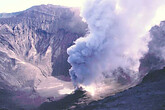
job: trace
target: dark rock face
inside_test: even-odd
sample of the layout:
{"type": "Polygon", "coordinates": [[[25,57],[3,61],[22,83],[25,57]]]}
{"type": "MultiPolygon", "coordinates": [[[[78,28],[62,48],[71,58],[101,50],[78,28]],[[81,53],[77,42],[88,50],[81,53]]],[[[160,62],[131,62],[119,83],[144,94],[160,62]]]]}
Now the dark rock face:
{"type": "MultiPolygon", "coordinates": [[[[66,52],[67,48],[73,44],[73,41],[80,37],[85,35],[86,31],[87,25],[81,21],[81,17],[79,15],[79,10],[74,8],[67,8],[58,6],[48,5],[43,5],[41,6],[36,6],[24,11],[15,14],[6,18],[2,17],[0,19],[0,42],[1,48],[0,53],[0,57],[4,58],[9,59],[8,64],[2,64],[5,62],[1,61],[0,65],[3,67],[8,69],[17,65],[15,62],[20,61],[31,64],[42,70],[42,74],[46,75],[61,76],[59,75],[69,76],[68,71],[70,66],[67,62],[67,58],[68,56],[66,52]]],[[[13,14],[8,14],[11,15],[13,14]]]]}
{"type": "Polygon", "coordinates": [[[146,76],[144,78],[142,82],[142,83],[137,86],[124,91],[125,92],[118,93],[113,96],[111,96],[101,100],[92,102],[87,105],[81,105],[83,106],[78,105],[75,109],[76,110],[164,110],[165,108],[165,92],[164,94],[165,88],[165,69],[161,69],[163,70],[159,70],[151,72],[146,76]]]}
{"type": "MultiPolygon", "coordinates": [[[[44,100],[35,92],[37,88],[43,80],[45,81],[53,76],[62,80],[69,81],[70,79],[69,74],[69,70],[70,66],[67,61],[68,56],[66,52],[67,48],[72,45],[77,38],[82,37],[86,34],[87,28],[87,24],[81,21],[83,20],[79,15],[79,9],[75,8],[70,8],[58,6],[50,5],[43,5],[39,6],[35,6],[31,8],[21,12],[8,14],[6,13],[0,14],[0,86],[0,92],[7,91],[9,92],[10,96],[8,102],[13,103],[16,98],[18,103],[13,105],[21,105],[19,103],[23,104],[20,106],[25,106],[32,105],[37,106],[44,100]],[[10,94],[11,93],[16,93],[14,94],[10,94]],[[23,101],[26,100],[27,102],[23,101]]],[[[0,97],[0,108],[3,107],[14,108],[4,104],[5,102],[1,104],[3,97],[7,97],[4,95],[0,97]]]]}
{"type": "MultiPolygon", "coordinates": [[[[75,110],[164,110],[165,108],[165,85],[165,68],[163,70],[163,67],[165,67],[164,55],[165,55],[163,49],[165,46],[165,22],[161,22],[160,26],[156,26],[152,28],[150,32],[151,34],[152,39],[149,43],[149,50],[148,52],[141,61],[141,64],[139,69],[141,73],[145,73],[147,74],[142,74],[144,78],[140,84],[136,86],[122,92],[116,94],[112,96],[107,97],[98,101],[94,101],[90,102],[90,97],[87,96],[89,95],[84,93],[82,94],[78,94],[79,97],[76,97],[74,93],[69,96],[65,97],[59,101],[55,101],[44,103],[39,107],[39,109],[44,110],[51,110],[54,108],[58,108],[58,110],[68,109],[75,110]],[[73,99],[76,98],[76,100],[69,101],[68,97],[73,97],[73,99]],[[90,103],[87,102],[89,101],[90,103]]],[[[121,78],[120,81],[122,81],[121,78]]]]}
{"type": "Polygon", "coordinates": [[[87,25],[81,21],[81,17],[79,17],[79,10],[77,9],[71,9],[58,6],[48,5],[41,5],[43,6],[39,6],[33,7],[20,13],[15,16],[14,16],[7,18],[1,18],[0,21],[1,27],[0,31],[1,37],[1,41],[2,43],[7,45],[9,49],[13,51],[20,56],[25,57],[22,59],[25,59],[29,61],[34,60],[31,55],[31,50],[35,48],[36,54],[37,54],[41,57],[45,56],[46,53],[49,47],[52,49],[51,56],[51,60],[53,68],[53,72],[52,75],[57,76],[62,74],[66,76],[68,76],[68,70],[70,66],[67,62],[67,58],[66,49],[73,44],[73,41],[80,37],[85,35],[86,31],[87,25]],[[10,41],[14,41],[16,42],[15,43],[10,41]]]}
{"type": "MultiPolygon", "coordinates": [[[[0,14],[0,109],[9,109],[16,110],[23,109],[27,110],[37,108],[42,102],[43,104],[38,109],[48,109],[52,110],[55,107],[60,107],[57,109],[66,109],[69,107],[70,109],[95,110],[105,109],[130,110],[154,110],[165,109],[165,101],[164,103],[165,96],[164,92],[165,90],[164,83],[165,85],[164,75],[165,71],[163,68],[165,65],[165,51],[162,51],[165,46],[165,26],[165,22],[162,22],[160,26],[156,26],[151,29],[151,33],[152,39],[149,45],[149,52],[141,60],[141,64],[139,69],[141,73],[145,73],[140,77],[145,77],[141,84],[135,87],[125,91],[109,97],[99,101],[92,102],[88,105],[81,105],[81,102],[88,100],[86,93],[82,91],[69,95],[58,101],[53,101],[55,97],[42,97],[40,93],[48,93],[43,90],[50,84],[54,85],[54,82],[59,82],[59,87],[60,89],[60,84],[65,84],[61,80],[69,81],[69,76],[68,71],[70,67],[67,61],[68,56],[66,52],[67,48],[71,46],[76,39],[80,37],[85,35],[87,31],[87,25],[80,19],[82,19],[79,15],[79,10],[75,8],[69,8],[57,6],[49,5],[43,5],[41,6],[36,6],[21,12],[9,14],[0,14]],[[53,102],[47,103],[43,103],[47,99],[53,102]],[[52,76],[53,76],[62,80],[53,79],[52,76]],[[153,71],[157,69],[162,69],[162,70],[158,71],[153,71]],[[146,76],[145,76],[151,69],[152,71],[146,76]],[[47,80],[48,82],[42,83],[47,80]],[[40,92],[36,92],[40,90],[40,92]]],[[[69,86],[68,82],[64,82],[69,86]]],[[[53,90],[53,95],[56,94],[53,90]]],[[[47,91],[53,87],[51,86],[47,91]]]]}
{"type": "Polygon", "coordinates": [[[73,93],[57,101],[47,102],[43,103],[38,109],[39,110],[53,110],[55,108],[57,110],[70,110],[74,108],[74,107],[79,105],[80,104],[81,106],[81,100],[85,100],[85,98],[88,99],[86,92],[84,91],[78,90],[80,91],[75,91],[75,93],[73,93]]]}
{"type": "Polygon", "coordinates": [[[141,60],[141,64],[139,70],[142,75],[141,77],[144,78],[140,84],[135,87],[129,89],[122,92],[118,93],[113,96],[110,96],[104,99],[97,101],[91,102],[91,103],[87,105],[78,106],[74,109],[79,110],[164,110],[165,108],[165,85],[165,50],[165,21],[161,21],[160,26],[155,26],[150,30],[151,40],[148,45],[149,49],[148,53],[141,60]]]}
{"type": "Polygon", "coordinates": [[[156,70],[151,72],[146,76],[144,78],[141,84],[137,85],[137,86],[124,91],[116,94],[112,96],[107,97],[98,101],[90,101],[90,96],[84,91],[77,91],[73,94],[71,94],[67,96],[62,99],[57,101],[47,102],[43,103],[38,109],[39,110],[52,110],[55,108],[58,110],[164,110],[165,108],[165,95],[164,90],[165,92],[165,85],[164,87],[165,81],[165,69],[161,69],[163,70],[156,70]]]}

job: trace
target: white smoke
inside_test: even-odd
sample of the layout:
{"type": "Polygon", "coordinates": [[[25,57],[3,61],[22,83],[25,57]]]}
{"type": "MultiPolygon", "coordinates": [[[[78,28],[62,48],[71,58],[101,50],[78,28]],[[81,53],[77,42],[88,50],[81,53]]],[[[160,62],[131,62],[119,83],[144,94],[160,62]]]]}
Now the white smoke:
{"type": "MultiPolygon", "coordinates": [[[[147,46],[150,39],[148,32],[149,27],[151,27],[152,19],[154,18],[157,8],[161,6],[165,2],[162,0],[102,0],[88,0],[83,8],[82,15],[87,23],[89,30],[89,34],[85,37],[78,39],[75,43],[75,45],[71,46],[67,51],[69,55],[68,61],[71,65],[70,74],[73,82],[76,87],[80,85],[87,88],[92,86],[92,88],[100,88],[100,86],[109,87],[113,87],[115,82],[122,84],[131,84],[139,81],[139,71],[138,71],[140,63],[139,60],[148,50],[147,46]]],[[[96,89],[89,89],[93,91],[96,89]]]]}

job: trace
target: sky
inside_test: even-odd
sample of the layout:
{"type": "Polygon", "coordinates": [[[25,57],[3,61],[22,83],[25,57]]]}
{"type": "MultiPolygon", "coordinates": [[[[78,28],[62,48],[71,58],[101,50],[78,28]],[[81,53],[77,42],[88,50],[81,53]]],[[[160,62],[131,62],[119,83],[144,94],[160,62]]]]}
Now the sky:
{"type": "MultiPolygon", "coordinates": [[[[22,11],[27,9],[35,5],[48,4],[60,5],[72,7],[83,7],[83,4],[85,0],[0,0],[0,13],[8,13],[22,11]]],[[[165,9],[165,5],[161,5],[163,6],[161,7],[157,10],[157,13],[154,19],[153,18],[153,23],[151,24],[157,24],[157,25],[161,22],[158,22],[164,19],[165,21],[165,13],[164,15],[165,9]]]]}
{"type": "Polygon", "coordinates": [[[45,4],[49,4],[60,5],[72,7],[81,7],[83,5],[83,1],[85,0],[0,0],[0,13],[5,13],[3,12],[8,13],[15,12],[24,10],[31,7],[31,6],[45,4]]]}

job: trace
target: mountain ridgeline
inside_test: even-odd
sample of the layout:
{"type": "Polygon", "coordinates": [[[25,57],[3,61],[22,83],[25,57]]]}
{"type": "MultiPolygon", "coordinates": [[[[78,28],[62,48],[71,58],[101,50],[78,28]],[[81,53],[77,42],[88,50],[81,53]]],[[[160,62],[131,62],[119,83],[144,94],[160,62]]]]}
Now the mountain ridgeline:
{"type": "MultiPolygon", "coordinates": [[[[69,70],[70,66],[67,60],[68,56],[66,51],[68,47],[70,47],[77,38],[85,36],[87,29],[87,24],[83,22],[81,17],[79,16],[80,10],[77,8],[71,8],[59,6],[49,5],[42,5],[40,6],[35,6],[23,11],[15,13],[4,13],[0,14],[0,89],[2,92],[7,91],[9,92],[11,96],[15,96],[14,92],[24,90],[22,94],[26,94],[22,100],[29,96],[24,92],[30,90],[33,95],[34,91],[41,82],[49,77],[53,76],[59,79],[66,81],[70,81],[69,70]]],[[[7,103],[5,102],[3,97],[7,97],[2,95],[0,99],[0,106],[4,106],[11,101],[12,101],[10,97],[5,99],[7,100],[7,103]]],[[[41,100],[38,103],[36,100],[34,105],[43,101],[37,97],[38,100],[41,100]]],[[[9,104],[10,108],[12,104],[9,104]]]]}
{"type": "MultiPolygon", "coordinates": [[[[41,5],[32,7],[24,11],[13,13],[4,13],[0,14],[0,108],[7,108],[15,110],[22,108],[27,110],[38,107],[42,103],[48,98],[47,96],[43,97],[36,91],[41,89],[42,82],[46,80],[50,82],[52,77],[54,77],[61,81],[70,82],[69,70],[71,66],[67,61],[68,57],[67,52],[67,48],[73,45],[74,41],[79,38],[85,36],[88,32],[88,25],[84,22],[80,16],[80,10],[77,8],[71,8],[59,6],[49,5],[41,5]]],[[[161,51],[163,49],[165,50],[165,22],[162,21],[160,26],[154,26],[150,31],[152,39],[149,44],[149,50],[141,60],[141,64],[138,70],[142,73],[142,79],[149,71],[153,70],[162,69],[165,65],[165,51],[161,51]]],[[[114,100],[118,96],[123,94],[127,94],[127,91],[114,96],[114,100]]],[[[87,108],[94,106],[92,104],[98,103],[96,102],[90,104],[87,108]]],[[[49,85],[48,83],[43,83],[45,87],[49,85]]],[[[152,78],[150,77],[146,80],[148,81],[152,78]]],[[[110,101],[110,98],[105,99],[110,101]]],[[[134,97],[132,95],[128,97],[134,97]]],[[[81,109],[86,108],[82,107],[81,109]]],[[[140,88],[140,86],[136,88],[140,88]]]]}
{"type": "MultiPolygon", "coordinates": [[[[16,80],[21,86],[25,86],[27,82],[31,82],[33,77],[26,77],[26,75],[32,75],[32,76],[38,72],[45,76],[52,75],[61,78],[65,78],[62,76],[69,76],[68,71],[70,66],[67,62],[67,56],[66,49],[73,44],[73,41],[80,37],[85,35],[86,33],[87,24],[86,24],[80,20],[82,19],[79,15],[79,9],[73,8],[67,8],[58,6],[48,5],[43,5],[39,6],[35,6],[31,8],[21,12],[14,14],[10,14],[0,18],[0,55],[1,59],[0,66],[1,73],[0,77],[5,80],[12,81],[11,84],[16,80]],[[34,68],[34,70],[31,69],[34,68]],[[11,79],[9,80],[6,79],[11,79]]],[[[14,85],[17,86],[17,84],[14,85]]]]}

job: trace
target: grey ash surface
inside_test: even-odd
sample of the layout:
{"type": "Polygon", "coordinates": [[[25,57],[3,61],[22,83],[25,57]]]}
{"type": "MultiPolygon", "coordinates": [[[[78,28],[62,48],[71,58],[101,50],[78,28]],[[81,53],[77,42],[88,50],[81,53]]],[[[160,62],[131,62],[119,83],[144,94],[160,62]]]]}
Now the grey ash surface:
{"type": "Polygon", "coordinates": [[[35,6],[31,8],[21,12],[8,14],[6,13],[0,14],[0,110],[33,110],[40,105],[39,110],[59,110],[63,109],[88,110],[165,110],[165,69],[161,68],[165,66],[165,62],[162,56],[165,54],[161,51],[165,46],[165,21],[161,22],[160,26],[154,26],[150,31],[152,40],[149,44],[149,50],[147,54],[141,60],[141,64],[139,70],[140,72],[145,73],[151,72],[147,76],[143,75],[144,79],[138,86],[134,87],[101,100],[92,102],[88,104],[80,104],[89,98],[84,91],[80,91],[69,95],[60,100],[56,101],[49,102],[45,102],[46,99],[40,96],[35,90],[40,83],[42,83],[43,79],[46,79],[50,76],[52,76],[62,80],[69,81],[70,79],[68,74],[70,66],[67,61],[68,56],[66,52],[67,48],[71,46],[76,39],[80,37],[85,36],[87,32],[87,24],[83,22],[81,17],[79,15],[79,10],[75,8],[71,8],[49,5],[43,5],[39,6],[35,6]]]}
{"type": "Polygon", "coordinates": [[[161,69],[163,70],[158,70],[150,72],[147,76],[145,76],[142,82],[138,85],[137,86],[124,91],[116,94],[114,96],[110,96],[98,101],[94,101],[88,104],[82,103],[84,104],[81,104],[82,100],[79,99],[87,100],[85,99],[88,98],[86,93],[84,91],[80,91],[76,92],[73,94],[69,95],[58,101],[48,102],[42,104],[39,108],[39,110],[165,110],[165,69],[161,69]]]}

